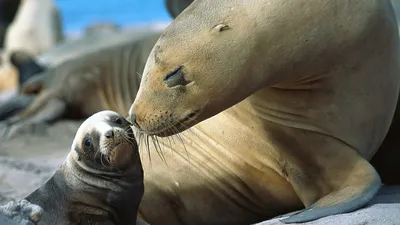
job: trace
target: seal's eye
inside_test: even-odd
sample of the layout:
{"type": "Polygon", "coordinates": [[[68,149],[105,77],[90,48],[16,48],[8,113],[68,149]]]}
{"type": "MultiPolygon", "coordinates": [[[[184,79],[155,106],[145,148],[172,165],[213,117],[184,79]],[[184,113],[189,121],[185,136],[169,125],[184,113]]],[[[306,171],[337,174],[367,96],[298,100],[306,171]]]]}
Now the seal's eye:
{"type": "Polygon", "coordinates": [[[123,124],[123,120],[121,118],[117,117],[115,120],[115,124],[116,122],[117,124],[122,125],[123,124]]]}
{"type": "Polygon", "coordinates": [[[92,142],[91,138],[87,136],[87,137],[84,138],[83,142],[85,149],[87,149],[91,148],[92,144],[92,142]]]}
{"type": "Polygon", "coordinates": [[[216,24],[218,25],[214,26],[214,29],[218,30],[220,32],[224,32],[222,31],[228,30],[230,29],[229,25],[225,24],[216,24]]]}
{"type": "Polygon", "coordinates": [[[181,85],[183,86],[189,84],[187,83],[191,83],[189,81],[185,80],[184,74],[182,70],[182,68],[184,67],[180,66],[179,67],[175,69],[164,78],[164,82],[166,83],[168,87],[173,87],[181,85]]]}

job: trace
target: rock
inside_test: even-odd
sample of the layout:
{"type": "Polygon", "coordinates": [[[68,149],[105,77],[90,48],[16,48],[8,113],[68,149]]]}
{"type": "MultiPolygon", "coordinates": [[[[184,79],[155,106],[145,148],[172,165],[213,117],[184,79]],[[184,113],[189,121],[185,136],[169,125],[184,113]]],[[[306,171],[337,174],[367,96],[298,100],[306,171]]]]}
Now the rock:
{"type": "Polygon", "coordinates": [[[34,225],[38,223],[43,213],[43,212],[42,208],[36,205],[32,204],[25,200],[20,200],[22,201],[12,201],[3,206],[0,206],[0,213],[6,222],[11,224],[13,223],[9,221],[7,222],[7,219],[11,219],[12,221],[17,222],[14,224],[23,225],[34,225]]]}
{"type": "MultiPolygon", "coordinates": [[[[400,186],[383,186],[378,194],[367,206],[363,208],[350,213],[348,213],[330,216],[313,221],[305,223],[298,223],[298,225],[302,224],[305,225],[400,225],[400,186]]],[[[285,224],[278,221],[286,217],[291,214],[285,214],[287,215],[280,216],[273,219],[262,222],[256,225],[283,225],[285,224]]]]}

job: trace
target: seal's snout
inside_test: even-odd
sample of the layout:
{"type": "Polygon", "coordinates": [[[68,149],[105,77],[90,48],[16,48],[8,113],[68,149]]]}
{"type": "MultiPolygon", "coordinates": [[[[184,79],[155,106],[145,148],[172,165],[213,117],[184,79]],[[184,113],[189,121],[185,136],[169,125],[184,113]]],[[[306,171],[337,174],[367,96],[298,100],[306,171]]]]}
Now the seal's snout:
{"type": "Polygon", "coordinates": [[[137,118],[135,113],[132,112],[128,118],[128,121],[133,125],[138,128],[140,128],[137,122],[137,118]]]}
{"type": "Polygon", "coordinates": [[[114,136],[114,132],[111,128],[111,130],[109,130],[105,133],[105,137],[108,138],[113,138],[114,136]]]}

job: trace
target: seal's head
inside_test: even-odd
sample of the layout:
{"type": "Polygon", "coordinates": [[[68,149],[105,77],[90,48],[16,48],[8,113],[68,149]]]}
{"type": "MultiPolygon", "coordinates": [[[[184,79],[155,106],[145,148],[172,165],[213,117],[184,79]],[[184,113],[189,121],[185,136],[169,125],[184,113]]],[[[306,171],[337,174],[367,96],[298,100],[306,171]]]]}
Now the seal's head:
{"type": "Polygon", "coordinates": [[[156,43],[147,61],[137,96],[129,112],[131,122],[137,124],[140,129],[148,134],[152,134],[160,136],[167,136],[184,130],[203,120],[208,118],[237,103],[255,91],[260,84],[259,78],[250,76],[258,69],[251,63],[254,58],[258,57],[253,50],[255,46],[253,30],[255,26],[253,18],[240,6],[241,2],[202,0],[204,1],[195,1],[184,10],[169,26],[156,43]]]}
{"type": "Polygon", "coordinates": [[[77,163],[83,166],[101,171],[110,172],[120,172],[124,171],[140,162],[137,143],[132,130],[128,121],[117,113],[112,111],[101,111],[86,119],[79,128],[77,132],[71,147],[73,157],[77,163]]]}

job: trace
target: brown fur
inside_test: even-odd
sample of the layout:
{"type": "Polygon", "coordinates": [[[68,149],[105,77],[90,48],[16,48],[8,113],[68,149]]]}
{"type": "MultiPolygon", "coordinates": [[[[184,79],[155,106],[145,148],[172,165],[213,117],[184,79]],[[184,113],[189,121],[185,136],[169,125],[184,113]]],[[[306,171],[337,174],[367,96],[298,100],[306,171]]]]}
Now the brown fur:
{"type": "Polygon", "coordinates": [[[144,159],[146,191],[140,209],[141,215],[152,224],[248,224],[267,219],[280,213],[305,206],[306,211],[282,221],[287,222],[307,221],[330,215],[354,210],[367,204],[381,186],[378,174],[368,162],[377,151],[389,128],[396,107],[400,79],[398,31],[395,16],[389,1],[333,1],[325,2],[316,0],[282,1],[278,0],[236,1],[197,0],[182,12],[161,36],[148,59],[137,96],[130,110],[131,118],[144,133],[159,136],[168,136],[179,133],[185,144],[169,144],[167,138],[161,138],[164,158],[168,165],[153,161],[151,168],[144,159]],[[173,74],[173,79],[165,80],[173,74]]]}

